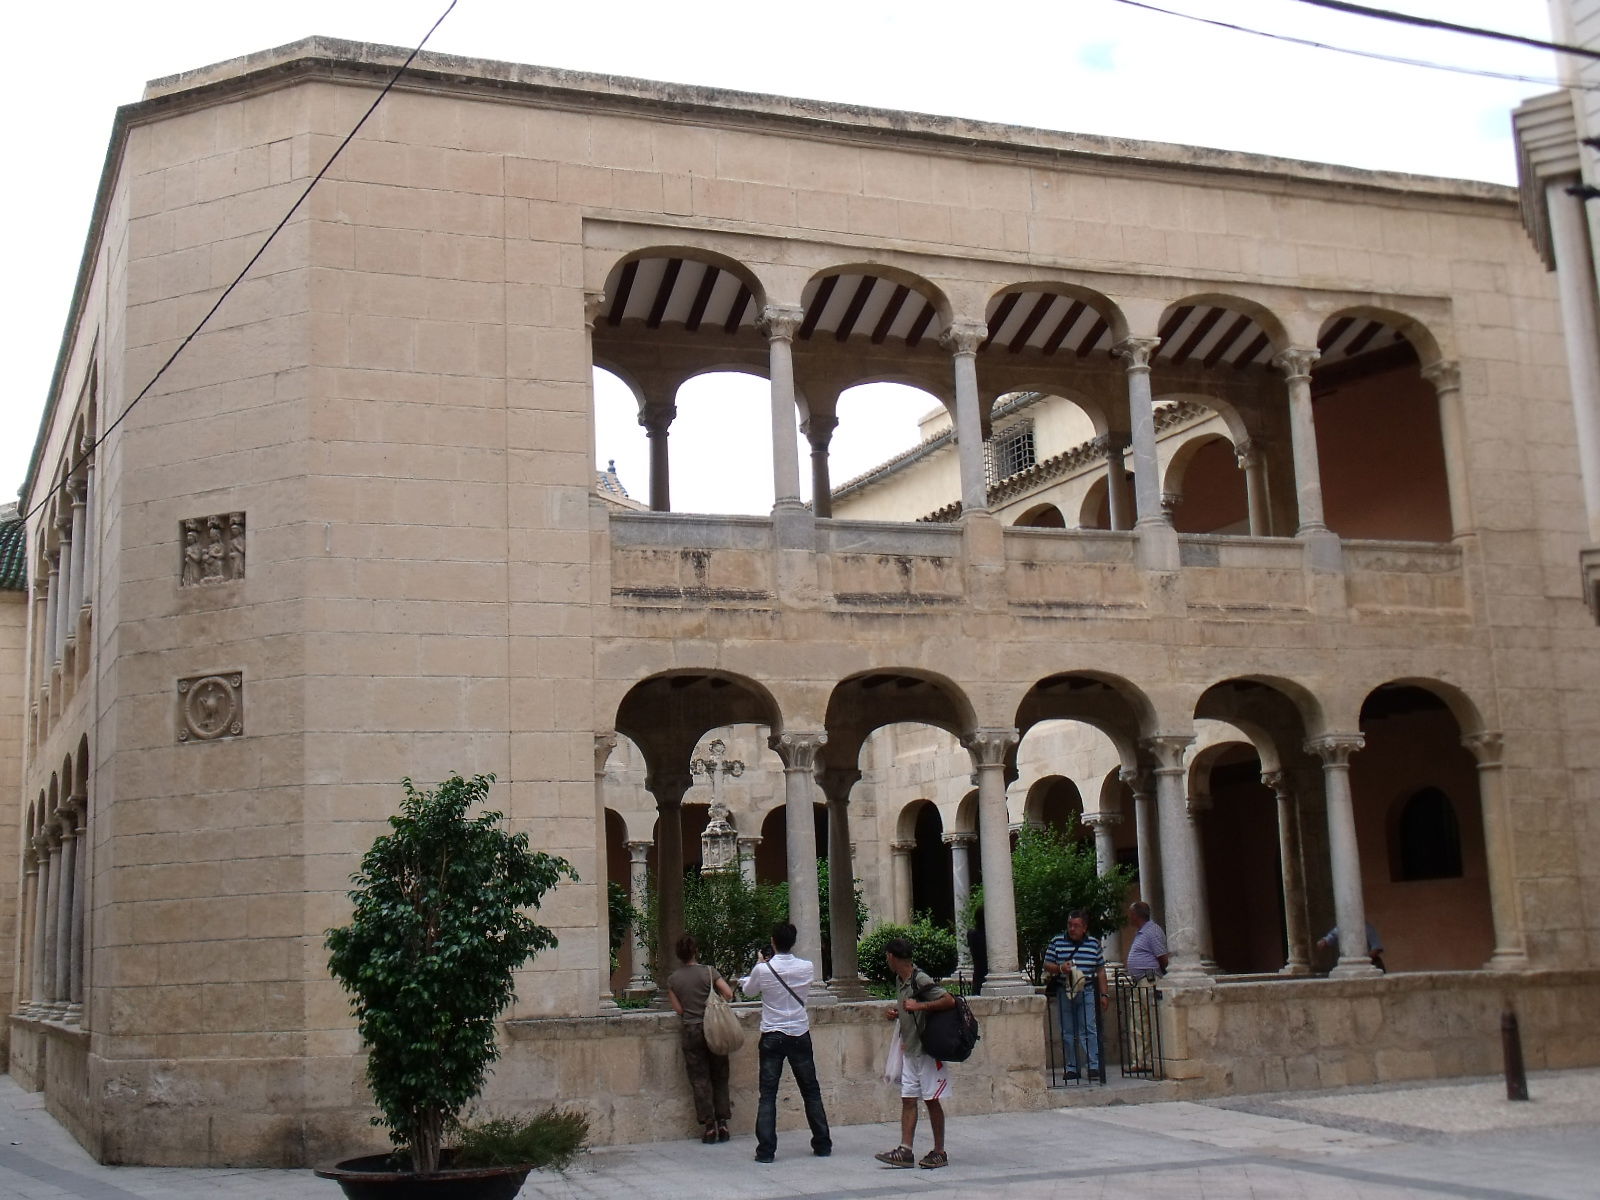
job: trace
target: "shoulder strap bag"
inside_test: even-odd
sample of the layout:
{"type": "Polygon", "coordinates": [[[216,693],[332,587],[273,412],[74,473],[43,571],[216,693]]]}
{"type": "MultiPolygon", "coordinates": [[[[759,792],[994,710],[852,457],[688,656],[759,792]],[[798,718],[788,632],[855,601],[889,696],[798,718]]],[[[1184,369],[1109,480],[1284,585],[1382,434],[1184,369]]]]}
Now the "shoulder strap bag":
{"type": "Polygon", "coordinates": [[[702,1028],[707,1047],[715,1054],[726,1056],[738,1050],[743,1042],[744,1032],[738,1017],[732,1007],[716,988],[717,973],[708,965],[707,970],[708,993],[705,1005],[702,1028]]]}

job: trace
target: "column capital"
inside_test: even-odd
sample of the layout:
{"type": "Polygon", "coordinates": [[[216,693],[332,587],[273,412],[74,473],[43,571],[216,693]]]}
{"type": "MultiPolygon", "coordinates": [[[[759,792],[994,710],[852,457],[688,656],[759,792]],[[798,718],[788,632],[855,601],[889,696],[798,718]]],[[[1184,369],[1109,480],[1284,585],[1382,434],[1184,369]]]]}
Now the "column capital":
{"type": "Polygon", "coordinates": [[[69,542],[73,522],[69,507],[62,507],[57,513],[53,522],[57,530],[61,532],[63,542],[69,542]]]}
{"type": "Polygon", "coordinates": [[[1465,735],[1461,740],[1462,745],[1474,755],[1479,768],[1500,767],[1502,759],[1503,735],[1500,731],[1486,731],[1465,735]]]}
{"type": "Polygon", "coordinates": [[[1091,448],[1097,453],[1109,458],[1114,455],[1120,456],[1131,446],[1131,437],[1128,433],[1110,432],[1096,437],[1090,442],[1091,448]]]}
{"type": "Polygon", "coordinates": [[[1442,360],[1420,369],[1424,379],[1433,384],[1438,393],[1459,391],[1461,386],[1461,372],[1459,363],[1452,360],[1442,360]]]}
{"type": "Polygon", "coordinates": [[[1142,798],[1148,798],[1154,792],[1154,784],[1147,771],[1122,768],[1119,772],[1119,780],[1127,785],[1134,796],[1136,801],[1142,798]]]}
{"type": "Polygon", "coordinates": [[[1079,815],[1081,822],[1086,826],[1094,829],[1105,828],[1109,829],[1122,823],[1122,815],[1117,812],[1085,812],[1079,815]]]}
{"type": "Polygon", "coordinates": [[[606,294],[602,291],[597,290],[584,292],[584,325],[591,333],[600,316],[607,300],[606,294]]]}
{"type": "Polygon", "coordinates": [[[1272,790],[1279,799],[1290,799],[1292,794],[1288,772],[1279,770],[1263,771],[1260,777],[1262,784],[1272,790]]]}
{"type": "Polygon", "coordinates": [[[838,419],[835,415],[817,414],[808,417],[801,423],[801,428],[813,450],[817,452],[825,451],[831,442],[831,438],[838,425],[838,419]]]}
{"type": "Polygon", "coordinates": [[[1116,343],[1111,349],[1112,356],[1126,360],[1128,371],[1148,371],[1153,356],[1161,343],[1160,337],[1128,337],[1116,343]]]}
{"type": "Polygon", "coordinates": [[[1020,739],[1016,727],[996,727],[976,729],[961,738],[961,743],[970,753],[977,768],[1004,766],[1008,754],[1020,739]]]}
{"type": "Polygon", "coordinates": [[[1257,438],[1241,440],[1234,448],[1237,465],[1242,470],[1247,470],[1257,465],[1262,461],[1264,453],[1264,446],[1261,440],[1257,438]]]}
{"type": "Polygon", "coordinates": [[[819,773],[819,783],[829,804],[848,805],[850,792],[863,774],[856,768],[828,767],[819,773]]]}
{"type": "Polygon", "coordinates": [[[646,406],[638,415],[638,424],[645,429],[649,438],[664,436],[677,415],[676,406],[669,404],[646,406]]]}
{"type": "Polygon", "coordinates": [[[916,843],[914,840],[902,839],[897,839],[890,842],[890,848],[893,854],[898,855],[910,855],[916,848],[916,843]]]}
{"type": "Polygon", "coordinates": [[[692,775],[686,771],[664,771],[647,774],[645,781],[645,788],[656,800],[658,811],[680,806],[684,794],[690,789],[694,781],[692,775]]]}
{"type": "Polygon", "coordinates": [[[1347,767],[1351,755],[1364,747],[1366,738],[1360,733],[1330,733],[1306,740],[1304,744],[1305,751],[1321,759],[1325,766],[1347,767]]]}
{"type": "Polygon", "coordinates": [[[768,745],[777,753],[784,764],[786,771],[814,771],[819,753],[828,740],[826,732],[817,731],[787,731],[770,735],[768,745]]]}
{"type": "Polygon", "coordinates": [[[1185,806],[1187,813],[1192,819],[1202,813],[1210,811],[1213,807],[1213,798],[1207,793],[1191,793],[1186,795],[1185,806]]]}
{"type": "Polygon", "coordinates": [[[791,342],[804,320],[805,314],[801,307],[778,305],[768,305],[762,311],[756,323],[759,330],[769,341],[791,342]]]}
{"type": "Polygon", "coordinates": [[[640,864],[644,863],[646,856],[655,844],[651,841],[645,840],[630,839],[625,843],[630,855],[630,859],[633,863],[640,864]]]}
{"type": "Polygon", "coordinates": [[[1183,761],[1184,754],[1193,741],[1193,734],[1160,734],[1142,739],[1139,745],[1157,762],[1153,772],[1158,775],[1180,773],[1185,769],[1183,761]]]}
{"type": "Polygon", "coordinates": [[[1178,491],[1162,491],[1160,495],[1161,506],[1164,512],[1170,515],[1182,502],[1183,494],[1178,491]]]}
{"type": "Polygon", "coordinates": [[[609,756],[618,744],[618,736],[615,731],[604,731],[594,734],[594,763],[595,773],[598,777],[604,773],[609,756]]]}
{"type": "Polygon", "coordinates": [[[976,832],[959,831],[943,834],[941,839],[944,844],[951,847],[960,846],[968,849],[977,842],[977,836],[976,832]]]}
{"type": "Polygon", "coordinates": [[[761,836],[753,835],[744,835],[742,834],[737,837],[737,844],[741,847],[749,847],[752,851],[762,843],[763,839],[761,836]]]}
{"type": "Polygon", "coordinates": [[[1288,381],[1292,382],[1299,379],[1309,379],[1312,367],[1320,356],[1320,352],[1316,348],[1298,347],[1289,347],[1277,353],[1271,360],[1272,365],[1282,371],[1288,381]]]}
{"type": "Polygon", "coordinates": [[[954,355],[975,354],[988,336],[988,329],[985,323],[974,321],[959,321],[954,321],[939,336],[939,344],[954,355]]]}

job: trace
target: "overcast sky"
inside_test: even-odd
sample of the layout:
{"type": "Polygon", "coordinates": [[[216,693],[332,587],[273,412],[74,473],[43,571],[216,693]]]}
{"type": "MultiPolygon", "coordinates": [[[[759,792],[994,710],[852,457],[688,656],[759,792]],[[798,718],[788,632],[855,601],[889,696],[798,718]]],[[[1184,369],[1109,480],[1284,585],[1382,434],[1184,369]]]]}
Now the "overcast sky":
{"type": "MultiPolygon", "coordinates": [[[[791,6],[714,0],[684,5],[629,0],[558,6],[499,0],[460,0],[429,46],[430,50],[663,80],[986,119],[1053,129],[1195,144],[1374,168],[1514,183],[1509,111],[1523,98],[1553,90],[1553,84],[1498,81],[1367,60],[1205,26],[1110,0],[1064,0],[1027,4],[813,0],[791,6]]],[[[10,368],[0,415],[0,497],[10,498],[23,478],[50,382],[114,110],[139,97],[144,81],[316,34],[408,46],[418,41],[449,0],[278,0],[258,5],[192,0],[59,0],[12,11],[3,84],[10,181],[0,202],[8,237],[4,319],[10,368]]],[[[1292,0],[1152,0],[1162,7],[1318,41],[1553,80],[1555,67],[1548,53],[1329,12],[1292,0]]],[[[762,407],[713,382],[680,401],[682,433],[699,420],[764,475],[767,435],[762,407]]],[[[1544,0],[1389,0],[1387,7],[1539,37],[1550,35],[1544,0]]],[[[599,458],[616,457],[630,491],[643,494],[642,439],[616,392],[602,393],[599,458]]],[[[738,508],[691,495],[696,473],[674,459],[675,508],[738,508]]],[[[877,411],[900,413],[902,442],[915,437],[907,415],[926,407],[925,397],[898,403],[881,392],[870,402],[877,411]]],[[[834,468],[840,481],[892,450],[877,442],[834,468]]],[[[849,402],[843,408],[841,438],[853,419],[849,402]]]]}

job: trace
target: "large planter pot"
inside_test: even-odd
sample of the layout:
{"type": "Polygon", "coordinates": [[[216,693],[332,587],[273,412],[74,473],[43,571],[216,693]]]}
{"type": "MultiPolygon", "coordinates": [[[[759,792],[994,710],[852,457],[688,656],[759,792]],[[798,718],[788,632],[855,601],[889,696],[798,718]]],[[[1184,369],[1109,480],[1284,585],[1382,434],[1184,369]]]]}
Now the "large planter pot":
{"type": "Polygon", "coordinates": [[[454,1168],[444,1165],[436,1172],[422,1173],[392,1170],[391,1155],[380,1154],[353,1158],[314,1171],[315,1175],[338,1182],[348,1200],[514,1200],[531,1168],[524,1166],[505,1166],[454,1168]]]}

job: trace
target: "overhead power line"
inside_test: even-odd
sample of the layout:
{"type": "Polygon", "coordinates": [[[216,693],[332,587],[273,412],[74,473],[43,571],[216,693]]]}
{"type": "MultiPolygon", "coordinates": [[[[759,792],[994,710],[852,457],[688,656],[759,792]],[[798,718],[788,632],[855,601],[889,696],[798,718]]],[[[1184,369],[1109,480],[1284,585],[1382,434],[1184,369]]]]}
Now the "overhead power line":
{"type": "Polygon", "coordinates": [[[1147,11],[1211,26],[1292,44],[1401,65],[1514,82],[1532,83],[1555,88],[1570,86],[1587,91],[1600,91],[1600,85],[1571,85],[1554,78],[1473,68],[1325,43],[1312,39],[1277,33],[1253,27],[1166,8],[1139,0],[1115,0],[1125,5],[1147,11]]]}
{"type": "Polygon", "coordinates": [[[60,481],[49,489],[26,513],[24,519],[30,519],[63,487],[71,476],[127,417],[202,331],[230,295],[244,279],[400,79],[410,67],[437,29],[453,10],[458,0],[451,1],[406,59],[391,75],[377,96],[244,266],[222,292],[210,308],[128,405],[78,457],[60,481]]]}
{"type": "Polygon", "coordinates": [[[1299,0],[1299,2],[1326,9],[1424,28],[1441,30],[1518,44],[1535,48],[1600,60],[1600,50],[1569,44],[1542,40],[1525,36],[1358,4],[1342,0],[1299,0]]]}

